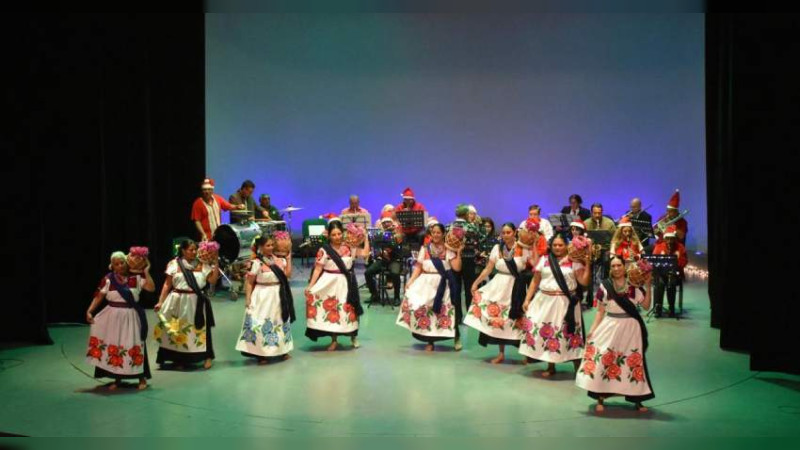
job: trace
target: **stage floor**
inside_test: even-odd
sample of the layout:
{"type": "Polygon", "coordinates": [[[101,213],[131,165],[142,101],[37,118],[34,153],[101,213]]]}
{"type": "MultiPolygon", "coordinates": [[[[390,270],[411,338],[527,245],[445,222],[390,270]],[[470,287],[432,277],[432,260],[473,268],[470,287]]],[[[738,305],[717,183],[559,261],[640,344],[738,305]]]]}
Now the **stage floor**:
{"type": "MultiPolygon", "coordinates": [[[[157,348],[153,341],[147,342],[154,376],[148,390],[122,389],[112,393],[84,373],[92,373],[92,367],[84,363],[88,326],[60,326],[50,328],[54,346],[10,348],[0,352],[0,432],[39,436],[305,436],[309,435],[374,436],[727,436],[798,435],[797,419],[800,412],[800,377],[748,371],[748,355],[720,351],[717,331],[709,327],[709,305],[705,283],[686,285],[686,318],[651,320],[649,362],[656,398],[647,404],[652,410],[642,416],[621,400],[611,400],[602,418],[594,416],[591,398],[574,385],[572,364],[559,365],[560,372],[551,381],[538,377],[545,364],[521,365],[516,349],[509,349],[504,365],[489,364],[497,349],[479,347],[475,330],[463,326],[465,350],[454,353],[451,340],[429,355],[407,332],[394,324],[397,310],[379,306],[368,309],[362,319],[359,350],[352,350],[347,339],[339,352],[324,351],[328,341],[314,343],[305,338],[303,319],[293,328],[295,347],[291,360],[260,366],[233,350],[241,326],[244,301],[231,302],[223,291],[213,301],[218,324],[213,333],[217,357],[213,369],[181,372],[158,370],[154,362],[157,348]]],[[[305,275],[297,274],[293,286],[299,315],[304,315],[303,291],[305,275]]],[[[593,311],[584,315],[590,325],[593,311]]],[[[151,326],[155,316],[148,310],[151,326]]]]}

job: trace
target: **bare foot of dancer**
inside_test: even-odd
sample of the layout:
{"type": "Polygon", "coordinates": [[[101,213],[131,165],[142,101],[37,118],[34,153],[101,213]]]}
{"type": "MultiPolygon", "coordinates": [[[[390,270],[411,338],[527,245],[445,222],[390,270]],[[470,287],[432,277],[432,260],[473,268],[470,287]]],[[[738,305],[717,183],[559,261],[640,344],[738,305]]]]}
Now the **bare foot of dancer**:
{"type": "Polygon", "coordinates": [[[542,377],[548,378],[550,377],[556,373],[556,369],[554,364],[549,362],[547,370],[543,371],[542,373],[542,377]]]}
{"type": "Polygon", "coordinates": [[[203,367],[207,370],[211,368],[213,364],[211,358],[207,358],[209,359],[206,359],[203,365],[203,367]]]}
{"type": "Polygon", "coordinates": [[[269,362],[267,358],[259,358],[258,360],[258,364],[261,365],[267,365],[269,362]]]}
{"type": "Polygon", "coordinates": [[[331,342],[331,344],[327,347],[327,351],[334,351],[336,350],[338,346],[338,342],[335,340],[331,342]]]}
{"type": "Polygon", "coordinates": [[[499,364],[503,362],[504,360],[504,353],[499,353],[497,357],[493,358],[490,362],[492,364],[499,364]]]}
{"type": "Polygon", "coordinates": [[[285,354],[284,356],[283,354],[283,359],[285,360],[289,360],[291,357],[291,355],[289,354],[285,354]]]}
{"type": "Polygon", "coordinates": [[[636,403],[636,407],[638,412],[642,413],[650,411],[649,410],[649,409],[640,403],[636,403]]]}
{"type": "Polygon", "coordinates": [[[108,386],[108,389],[114,391],[112,390],[116,390],[120,385],[120,381],[118,380],[116,380],[108,386]]]}
{"type": "Polygon", "coordinates": [[[461,351],[463,347],[461,342],[460,338],[456,338],[458,339],[455,339],[454,348],[455,351],[461,351]]]}
{"type": "Polygon", "coordinates": [[[360,348],[360,344],[357,338],[355,336],[351,338],[351,341],[354,348],[360,348]]]}
{"type": "Polygon", "coordinates": [[[142,378],[141,378],[137,387],[138,390],[143,390],[147,388],[148,386],[146,379],[142,378]]]}
{"type": "Polygon", "coordinates": [[[595,411],[598,413],[600,413],[604,412],[604,409],[603,398],[598,398],[597,403],[595,407],[595,411]]]}
{"type": "Polygon", "coordinates": [[[434,348],[434,344],[432,343],[428,343],[425,347],[425,351],[428,352],[433,352],[434,348]]]}

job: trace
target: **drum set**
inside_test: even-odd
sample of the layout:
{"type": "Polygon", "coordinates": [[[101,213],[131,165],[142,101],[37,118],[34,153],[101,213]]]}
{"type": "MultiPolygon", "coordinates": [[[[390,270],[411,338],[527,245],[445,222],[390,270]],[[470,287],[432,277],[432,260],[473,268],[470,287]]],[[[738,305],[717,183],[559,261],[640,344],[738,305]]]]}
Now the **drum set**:
{"type": "MultiPolygon", "coordinates": [[[[220,226],[215,230],[213,238],[220,246],[219,252],[220,266],[223,275],[230,285],[230,294],[231,300],[237,300],[239,295],[244,292],[244,276],[250,268],[250,264],[254,256],[251,247],[253,241],[257,236],[272,234],[277,231],[286,231],[291,233],[291,213],[304,209],[300,207],[291,206],[279,211],[287,214],[288,221],[263,219],[256,219],[238,223],[225,224],[220,226]]],[[[248,211],[237,211],[243,213],[248,211]]]]}

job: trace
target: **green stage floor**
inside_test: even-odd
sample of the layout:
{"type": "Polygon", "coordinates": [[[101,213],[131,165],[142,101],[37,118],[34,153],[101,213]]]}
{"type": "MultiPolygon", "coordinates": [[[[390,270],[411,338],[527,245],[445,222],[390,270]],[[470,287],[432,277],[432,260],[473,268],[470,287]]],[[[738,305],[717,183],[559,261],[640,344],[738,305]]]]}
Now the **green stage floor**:
{"type": "MultiPolygon", "coordinates": [[[[465,349],[454,353],[451,342],[440,346],[430,355],[394,322],[397,313],[388,307],[371,307],[363,317],[360,335],[361,349],[352,350],[347,339],[343,349],[332,353],[324,351],[327,342],[314,343],[304,338],[304,320],[294,326],[295,349],[290,360],[260,367],[233,350],[242,321],[244,301],[231,302],[223,291],[213,300],[217,324],[213,335],[217,357],[213,369],[182,372],[158,370],[154,362],[157,348],[151,340],[148,344],[153,376],[148,390],[122,389],[112,394],[84,373],[92,373],[92,367],[84,363],[88,326],[58,326],[50,329],[55,346],[10,348],[0,351],[0,432],[39,436],[304,436],[311,435],[372,436],[747,436],[800,434],[800,377],[748,371],[748,356],[718,349],[718,331],[709,328],[709,306],[705,284],[686,284],[686,318],[681,321],[662,319],[649,323],[651,345],[648,357],[656,398],[648,403],[651,412],[641,415],[622,401],[610,401],[604,417],[596,417],[586,393],[574,386],[572,365],[559,365],[560,373],[550,381],[537,376],[544,364],[521,365],[516,349],[510,349],[503,365],[488,364],[496,349],[479,347],[475,330],[463,327],[465,349]]],[[[299,315],[304,315],[303,281],[293,283],[299,315]]],[[[584,313],[589,325],[594,313],[584,313]]],[[[151,327],[155,316],[149,311],[151,327]]],[[[306,279],[299,272],[295,280],[306,279]]]]}

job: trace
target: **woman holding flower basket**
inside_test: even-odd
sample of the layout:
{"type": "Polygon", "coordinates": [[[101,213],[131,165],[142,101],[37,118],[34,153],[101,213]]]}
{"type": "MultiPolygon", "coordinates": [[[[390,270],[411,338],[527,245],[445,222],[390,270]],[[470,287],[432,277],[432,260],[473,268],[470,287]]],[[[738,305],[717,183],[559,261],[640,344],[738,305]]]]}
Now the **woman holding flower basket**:
{"type": "Polygon", "coordinates": [[[578,283],[585,286],[589,284],[591,273],[588,266],[591,260],[588,252],[584,252],[573,258],[569,257],[566,242],[562,236],[556,234],[551,241],[551,252],[540,259],[534,270],[534,276],[528,289],[523,306],[526,316],[532,323],[531,330],[526,332],[520,344],[519,351],[522,355],[539,360],[548,362],[548,368],[542,373],[542,377],[551,377],[555,372],[555,364],[574,360],[576,370],[583,352],[584,339],[580,300],[576,293],[578,283]]]}
{"type": "Polygon", "coordinates": [[[144,311],[138,303],[141,290],[152,292],[156,289],[149,272],[150,266],[145,248],[138,254],[143,257],[145,262],[140,275],[129,274],[125,253],[115,252],[111,255],[109,269],[112,271],[101,280],[86,314],[86,321],[91,324],[87,362],[95,367],[95,378],[107,377],[115,379],[108,389],[117,389],[122,379],[139,379],[138,389],[144,389],[148,386],[146,380],[151,378],[146,350],[147,323],[144,311]],[[104,297],[108,305],[94,317],[93,312],[100,304],[104,297]]]}
{"type": "Polygon", "coordinates": [[[266,364],[269,357],[282,357],[287,360],[293,347],[291,324],[295,319],[295,314],[292,295],[288,280],[292,275],[291,253],[285,258],[276,255],[277,239],[272,234],[256,237],[252,246],[256,257],[245,279],[245,291],[246,295],[245,312],[242,330],[235,349],[245,356],[257,358],[260,364],[266,364]]]}
{"type": "Polygon", "coordinates": [[[216,261],[219,245],[213,241],[202,242],[200,249],[194,241],[187,239],[180,244],[178,257],[169,262],[166,269],[166,278],[158,302],[154,308],[158,315],[159,321],[154,330],[154,336],[160,345],[156,363],[163,364],[171,362],[181,369],[184,364],[203,362],[206,369],[211,368],[214,357],[211,329],[214,325],[214,319],[210,301],[206,293],[206,286],[216,284],[220,273],[216,261]]]}
{"type": "Polygon", "coordinates": [[[587,338],[588,343],[576,379],[577,386],[588,391],[588,395],[597,400],[596,412],[604,412],[604,399],[614,395],[624,396],[627,401],[634,403],[638,411],[643,412],[648,411],[641,402],[654,398],[646,363],[645,354],[648,344],[646,327],[637,309],[639,305],[648,310],[651,300],[651,278],[648,273],[653,269],[643,260],[634,264],[638,268],[626,278],[625,262],[620,256],[612,255],[610,263],[610,278],[602,283],[595,296],[598,302],[598,312],[587,338]]]}
{"type": "Polygon", "coordinates": [[[333,351],[338,347],[337,337],[341,335],[350,336],[354,349],[360,346],[357,338],[359,325],[359,316],[364,313],[361,305],[353,265],[355,258],[367,258],[371,251],[363,228],[354,223],[348,224],[347,232],[338,218],[332,218],[326,227],[328,242],[318,250],[315,266],[308,287],[305,291],[307,327],[305,335],[315,343],[319,337],[330,336],[332,341],[326,350],[333,351]]]}
{"type": "Polygon", "coordinates": [[[494,364],[500,364],[505,358],[504,350],[506,345],[518,347],[524,333],[531,330],[532,323],[522,314],[522,304],[524,300],[527,286],[521,273],[527,265],[538,259],[535,248],[533,253],[516,243],[516,227],[510,221],[501,227],[501,242],[492,248],[486,266],[471,287],[473,293],[470,308],[464,320],[465,324],[479,331],[479,344],[485,347],[489,344],[499,345],[499,355],[490,362],[494,364]],[[480,285],[497,268],[497,273],[486,285],[478,289],[480,285]]]}
{"type": "Polygon", "coordinates": [[[431,239],[429,244],[423,245],[418,254],[413,273],[406,285],[405,296],[397,319],[396,324],[411,331],[413,337],[426,343],[426,351],[431,352],[434,348],[434,342],[455,339],[454,348],[458,352],[462,347],[455,308],[460,298],[457,282],[453,272],[461,269],[461,251],[463,245],[457,247],[458,231],[447,240],[456,246],[445,244],[445,227],[438,222],[429,227],[428,232],[431,239]]]}

